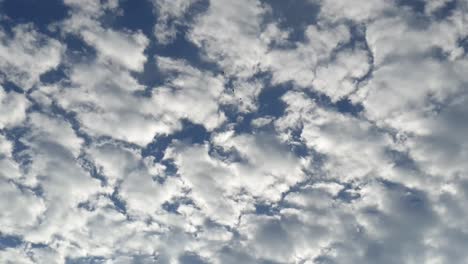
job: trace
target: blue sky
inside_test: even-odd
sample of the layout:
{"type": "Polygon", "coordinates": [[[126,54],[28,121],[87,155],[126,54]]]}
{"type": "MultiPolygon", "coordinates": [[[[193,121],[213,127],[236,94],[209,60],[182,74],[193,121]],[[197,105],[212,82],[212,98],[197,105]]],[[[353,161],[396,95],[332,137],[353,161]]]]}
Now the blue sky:
{"type": "Polygon", "coordinates": [[[303,264],[346,263],[468,263],[468,230],[465,204],[468,198],[468,127],[466,123],[468,112],[468,1],[462,0],[46,0],[0,0],[0,263],[184,263],[298,263],[303,264]]]}

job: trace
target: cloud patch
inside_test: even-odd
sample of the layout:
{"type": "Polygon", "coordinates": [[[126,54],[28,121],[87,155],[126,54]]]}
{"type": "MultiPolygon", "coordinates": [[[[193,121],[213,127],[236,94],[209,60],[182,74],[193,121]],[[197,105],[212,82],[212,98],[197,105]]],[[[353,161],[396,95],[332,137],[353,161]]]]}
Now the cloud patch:
{"type": "Polygon", "coordinates": [[[465,204],[468,197],[467,90],[468,59],[465,44],[468,34],[467,1],[331,1],[327,0],[287,1],[238,0],[147,1],[145,19],[133,15],[129,1],[63,0],[68,13],[51,15],[49,20],[0,16],[0,260],[9,263],[384,263],[466,263],[468,239],[465,204]]]}

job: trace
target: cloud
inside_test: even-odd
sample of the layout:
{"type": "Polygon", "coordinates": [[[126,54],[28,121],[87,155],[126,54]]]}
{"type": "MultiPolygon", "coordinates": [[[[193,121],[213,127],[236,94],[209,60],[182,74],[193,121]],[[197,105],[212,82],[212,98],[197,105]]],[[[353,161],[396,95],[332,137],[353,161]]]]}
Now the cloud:
{"type": "Polygon", "coordinates": [[[0,56],[1,60],[0,64],[1,78],[2,82],[6,80],[15,84],[24,90],[27,90],[40,81],[39,79],[42,74],[57,67],[61,60],[62,55],[64,51],[64,46],[59,41],[50,38],[36,31],[32,24],[21,24],[12,28],[12,34],[8,34],[4,29],[0,29],[0,56]]]}
{"type": "Polygon", "coordinates": [[[43,214],[46,208],[44,202],[36,197],[32,191],[22,191],[13,183],[2,177],[1,182],[1,189],[3,198],[0,207],[1,211],[2,209],[1,218],[1,226],[2,224],[1,232],[8,234],[17,234],[36,225],[39,220],[39,216],[43,214]]]}
{"type": "Polygon", "coordinates": [[[392,11],[395,9],[394,2],[396,1],[373,0],[367,1],[360,1],[353,3],[348,1],[312,0],[308,1],[314,2],[318,2],[321,7],[320,17],[325,20],[337,21],[346,19],[353,20],[357,22],[366,22],[370,20],[374,20],[380,16],[384,15],[384,12],[392,11]]]}
{"type": "Polygon", "coordinates": [[[84,30],[81,34],[86,42],[96,47],[102,60],[108,60],[112,63],[116,63],[122,65],[122,66],[134,71],[143,71],[143,66],[147,59],[143,52],[148,43],[148,39],[140,32],[132,34],[113,31],[111,30],[97,30],[94,32],[91,30],[84,30]]]}
{"type": "Polygon", "coordinates": [[[155,26],[154,31],[156,38],[160,44],[164,44],[166,45],[172,43],[176,38],[178,33],[178,27],[185,26],[187,23],[186,18],[191,8],[196,4],[200,4],[201,0],[188,0],[190,1],[182,0],[171,1],[167,0],[152,0],[153,4],[155,8],[155,12],[157,13],[157,21],[155,26]]]}
{"type": "Polygon", "coordinates": [[[259,37],[262,32],[260,24],[262,16],[266,11],[257,0],[243,0],[234,2],[222,0],[211,1],[207,11],[195,21],[193,28],[189,33],[188,38],[205,52],[207,57],[221,65],[227,74],[233,74],[239,77],[249,76],[256,72],[257,66],[262,60],[267,48],[263,42],[259,37]],[[240,12],[243,16],[239,16],[240,12]]]}
{"type": "Polygon", "coordinates": [[[223,122],[225,118],[219,107],[219,100],[224,90],[224,80],[222,76],[217,75],[213,75],[208,72],[204,72],[192,67],[183,61],[161,57],[157,57],[156,60],[160,71],[164,74],[169,75],[169,81],[164,85],[153,90],[152,96],[154,104],[160,109],[161,115],[167,118],[173,117],[176,122],[183,118],[187,119],[197,124],[202,124],[209,130],[216,128],[223,122]]]}
{"type": "Polygon", "coordinates": [[[8,115],[4,115],[0,116],[0,130],[7,127],[14,126],[18,125],[26,119],[26,110],[29,105],[29,101],[26,99],[24,95],[13,92],[6,92],[2,89],[0,92],[0,112],[9,113],[8,115]]]}
{"type": "MultiPolygon", "coordinates": [[[[156,214],[161,210],[164,202],[170,202],[173,197],[177,197],[182,191],[183,186],[183,182],[177,179],[171,178],[166,179],[164,183],[159,183],[153,178],[163,176],[162,167],[148,167],[147,164],[142,162],[142,157],[133,151],[123,149],[111,144],[107,144],[91,149],[89,154],[96,164],[102,168],[102,173],[111,187],[118,188],[118,194],[125,202],[127,210],[130,214],[145,216],[147,214],[151,215],[156,214]]],[[[150,165],[152,161],[148,161],[150,165]]]]}
{"type": "Polygon", "coordinates": [[[64,0],[64,3],[71,7],[75,9],[76,12],[79,12],[94,17],[102,15],[105,10],[107,9],[114,10],[118,8],[119,2],[118,0],[106,0],[102,1],[96,0],[87,0],[83,1],[77,0],[64,0]]]}
{"type": "Polygon", "coordinates": [[[70,0],[66,3],[72,7],[71,16],[61,23],[63,30],[68,33],[76,34],[97,51],[98,60],[107,63],[118,65],[132,71],[142,71],[147,59],[144,52],[149,43],[148,39],[141,31],[133,32],[126,30],[119,31],[108,28],[104,28],[100,21],[100,17],[105,15],[106,12],[118,13],[118,1],[105,1],[103,5],[96,1],[91,0],[87,2],[70,0]]]}
{"type": "Polygon", "coordinates": [[[430,0],[417,4],[406,1],[345,1],[311,0],[306,3],[250,0],[172,1],[152,0],[154,34],[146,30],[122,28],[128,7],[120,1],[65,0],[69,16],[46,27],[3,18],[0,38],[0,259],[14,263],[339,263],[465,263],[468,237],[464,202],[468,197],[467,164],[467,58],[465,40],[468,36],[465,1],[430,0]],[[289,17],[302,5],[307,16],[289,17]],[[150,74],[155,81],[150,85],[142,79],[150,74]],[[42,75],[53,76],[46,82],[42,75]]]}
{"type": "Polygon", "coordinates": [[[173,159],[182,180],[187,184],[191,191],[191,196],[196,204],[215,221],[231,226],[236,225],[238,218],[245,210],[249,211],[253,209],[252,204],[255,200],[267,203],[275,203],[281,199],[281,194],[300,181],[304,180],[305,176],[301,169],[306,160],[301,160],[290,153],[272,136],[268,135],[250,136],[246,135],[234,136],[232,131],[216,135],[212,138],[216,148],[239,156],[239,160],[230,161],[230,159],[221,160],[211,156],[207,145],[194,146],[176,145],[167,151],[165,158],[173,159]]]}
{"type": "Polygon", "coordinates": [[[22,249],[14,248],[9,248],[2,251],[2,259],[6,261],[8,263],[14,263],[14,262],[22,264],[27,264],[34,263],[31,259],[24,254],[25,253],[22,249]]]}
{"type": "Polygon", "coordinates": [[[157,132],[165,132],[169,130],[162,122],[158,121],[148,112],[150,108],[151,104],[148,99],[143,98],[143,102],[139,102],[138,97],[133,94],[134,91],[142,90],[143,88],[127,71],[112,67],[108,68],[104,64],[76,65],[72,70],[70,78],[74,88],[55,87],[51,89],[48,96],[52,97],[61,107],[77,112],[77,118],[81,125],[82,129],[93,136],[110,135],[116,138],[139,144],[146,144],[150,142],[157,132]],[[133,106],[141,105],[137,108],[133,106]],[[120,124],[125,124],[124,128],[120,124]]]}
{"type": "MultiPolygon", "coordinates": [[[[274,83],[281,83],[293,81],[297,84],[304,87],[311,87],[316,78],[316,74],[324,74],[320,71],[317,73],[318,66],[323,63],[327,63],[330,59],[332,51],[340,45],[344,44],[349,41],[350,35],[348,27],[344,25],[340,25],[335,27],[322,29],[314,25],[309,25],[305,31],[306,39],[305,43],[298,43],[295,48],[282,50],[283,49],[273,50],[268,53],[268,57],[265,60],[267,69],[271,70],[273,74],[273,79],[274,83]]],[[[329,91],[320,84],[320,79],[315,81],[319,83],[317,88],[322,91],[329,91]]]]}
{"type": "Polygon", "coordinates": [[[117,67],[109,67],[105,64],[98,63],[89,65],[78,64],[71,70],[70,77],[73,88],[65,88],[55,86],[44,92],[62,107],[75,112],[83,130],[94,136],[110,136],[144,146],[152,141],[156,135],[169,134],[180,129],[182,120],[186,119],[197,124],[203,124],[209,131],[224,123],[225,118],[217,101],[223,92],[224,83],[222,77],[209,74],[194,68],[182,61],[161,57],[156,58],[160,71],[167,76],[168,80],[163,86],[153,88],[149,97],[140,95],[135,92],[143,92],[144,87],[127,71],[117,67]]]}

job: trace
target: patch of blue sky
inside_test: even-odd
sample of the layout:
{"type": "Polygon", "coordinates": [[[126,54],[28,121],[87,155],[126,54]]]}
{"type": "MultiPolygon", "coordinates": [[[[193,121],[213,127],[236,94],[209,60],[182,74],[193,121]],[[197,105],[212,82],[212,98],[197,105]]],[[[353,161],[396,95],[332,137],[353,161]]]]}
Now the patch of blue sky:
{"type": "Polygon", "coordinates": [[[216,70],[217,68],[215,63],[204,60],[197,46],[188,40],[186,34],[191,29],[187,25],[199,14],[205,11],[208,6],[208,1],[198,1],[192,5],[185,16],[180,18],[185,23],[176,24],[176,37],[171,43],[167,44],[158,43],[155,37],[154,26],[158,18],[158,12],[150,1],[144,0],[123,0],[121,6],[122,14],[107,14],[104,18],[104,23],[111,27],[119,30],[124,29],[143,32],[150,41],[149,45],[145,50],[145,55],[148,59],[142,72],[135,72],[131,74],[142,84],[147,85],[147,92],[151,91],[154,87],[164,83],[164,75],[159,72],[155,60],[155,55],[184,60],[196,68],[210,70],[216,70]]]}
{"type": "Polygon", "coordinates": [[[320,10],[320,6],[312,1],[295,0],[283,1],[285,0],[262,0],[261,3],[267,4],[271,7],[272,15],[266,19],[278,22],[280,28],[288,30],[291,32],[289,39],[294,42],[300,42],[305,40],[305,34],[304,34],[306,27],[317,22],[317,20],[320,10]]]}
{"type": "Polygon", "coordinates": [[[458,42],[460,47],[462,47],[464,50],[465,54],[468,53],[468,36],[464,38],[459,40],[458,42]]]}
{"type": "Polygon", "coordinates": [[[353,103],[349,98],[345,97],[336,102],[333,102],[330,97],[324,94],[308,90],[304,91],[310,98],[314,99],[314,102],[319,106],[337,111],[341,113],[350,115],[354,116],[358,116],[364,109],[363,105],[360,103],[353,103]]]}
{"type": "Polygon", "coordinates": [[[425,8],[426,4],[424,0],[398,0],[397,3],[398,4],[401,6],[409,8],[415,12],[418,13],[424,13],[425,8]]]}
{"type": "MultiPolygon", "coordinates": [[[[14,83],[7,80],[4,80],[2,84],[2,87],[4,91],[9,92],[13,92],[20,93],[20,94],[24,93],[24,90],[20,87],[14,83]]],[[[2,74],[0,71],[0,75],[2,74]]]]}
{"type": "Polygon", "coordinates": [[[65,264],[102,264],[106,262],[107,261],[106,258],[102,257],[94,256],[93,257],[89,257],[73,258],[68,258],[65,260],[65,264]]]}
{"type": "Polygon", "coordinates": [[[0,250],[3,250],[7,248],[15,248],[23,244],[23,241],[21,237],[13,235],[9,235],[3,234],[0,233],[0,250]]]}
{"type": "Polygon", "coordinates": [[[155,157],[157,161],[161,160],[167,147],[175,140],[184,142],[190,144],[201,144],[208,140],[209,140],[210,134],[202,125],[195,124],[187,120],[182,120],[182,129],[172,134],[168,135],[162,135],[155,137],[155,139],[142,150],[143,157],[151,156],[155,157]]]}
{"type": "Polygon", "coordinates": [[[179,263],[182,264],[205,264],[208,262],[206,262],[198,255],[194,253],[188,252],[186,252],[186,253],[180,256],[179,259],[179,263]]]}
{"type": "Polygon", "coordinates": [[[106,27],[113,28],[117,30],[122,30],[122,29],[134,31],[140,31],[144,33],[147,37],[151,38],[154,34],[153,30],[154,30],[153,26],[155,23],[155,18],[153,5],[151,1],[145,0],[122,0],[119,4],[119,8],[121,12],[107,12],[101,19],[102,24],[106,27]]]}
{"type": "Polygon", "coordinates": [[[48,27],[51,23],[58,22],[64,19],[68,16],[69,9],[63,2],[63,0],[49,0],[45,1],[29,0],[5,0],[0,3],[0,13],[2,13],[8,17],[1,22],[2,26],[11,28],[14,25],[26,23],[31,23],[43,33],[50,33],[48,27]]]}
{"type": "Polygon", "coordinates": [[[194,207],[196,207],[195,203],[190,198],[183,196],[170,200],[172,201],[166,201],[166,202],[162,204],[162,208],[168,212],[176,214],[180,214],[178,212],[178,208],[182,205],[190,205],[194,207]]]}
{"type": "Polygon", "coordinates": [[[280,208],[274,205],[260,202],[260,203],[255,204],[255,214],[260,215],[264,215],[273,216],[279,214],[280,208]]]}
{"type": "Polygon", "coordinates": [[[458,0],[451,0],[446,3],[440,8],[436,10],[432,13],[432,16],[439,20],[444,19],[450,16],[457,8],[458,4],[458,0]]]}
{"type": "Polygon", "coordinates": [[[4,129],[2,132],[9,141],[13,143],[13,146],[12,155],[15,161],[21,166],[25,166],[31,163],[32,162],[32,158],[27,152],[23,151],[28,149],[28,148],[21,140],[22,137],[28,132],[28,128],[26,127],[17,126],[17,127],[12,128],[8,129],[4,129]]]}
{"type": "Polygon", "coordinates": [[[109,194],[109,198],[112,202],[116,210],[123,214],[125,214],[127,213],[127,209],[126,202],[119,196],[119,192],[117,187],[115,187],[113,192],[110,196],[109,194]]]}

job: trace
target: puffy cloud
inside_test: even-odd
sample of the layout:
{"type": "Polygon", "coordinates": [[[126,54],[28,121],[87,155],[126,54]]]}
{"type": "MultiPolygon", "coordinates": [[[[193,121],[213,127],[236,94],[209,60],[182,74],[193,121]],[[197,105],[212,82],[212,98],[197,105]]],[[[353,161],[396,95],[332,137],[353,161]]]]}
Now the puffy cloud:
{"type": "Polygon", "coordinates": [[[148,39],[141,32],[133,33],[119,32],[107,29],[98,29],[96,30],[83,30],[81,33],[83,39],[98,50],[101,59],[108,60],[112,63],[116,63],[122,65],[122,66],[134,71],[142,71],[144,64],[147,60],[146,56],[143,53],[148,43],[148,39]]]}
{"type": "Polygon", "coordinates": [[[453,121],[465,111],[461,106],[466,94],[466,77],[463,73],[467,66],[466,58],[458,45],[458,39],[466,34],[458,25],[460,19],[456,11],[447,20],[430,22],[426,27],[418,28],[413,25],[410,20],[400,18],[382,19],[370,25],[367,32],[367,39],[374,56],[375,68],[372,74],[372,78],[355,94],[354,100],[362,102],[365,109],[365,115],[380,126],[396,130],[404,142],[403,145],[420,167],[431,174],[452,176],[464,170],[461,164],[457,165],[441,158],[449,152],[463,156],[464,150],[463,144],[451,144],[449,138],[462,139],[457,136],[459,131],[463,131],[463,127],[453,121]],[[440,42],[442,34],[446,41],[440,42]],[[393,42],[398,48],[388,44],[393,42]]]}
{"type": "Polygon", "coordinates": [[[223,122],[225,118],[219,106],[219,100],[224,90],[224,80],[222,76],[212,74],[208,72],[204,72],[192,67],[185,62],[162,57],[156,57],[157,64],[162,73],[169,75],[169,80],[165,85],[155,88],[152,94],[152,100],[161,114],[166,119],[177,121],[183,118],[188,119],[194,123],[204,125],[208,130],[212,130],[217,127],[223,122]]]}
{"type": "Polygon", "coordinates": [[[227,225],[236,225],[238,216],[245,210],[250,211],[254,206],[253,202],[257,198],[259,202],[274,203],[279,201],[283,192],[293,186],[306,178],[302,170],[307,161],[294,156],[271,135],[262,135],[254,136],[244,135],[234,136],[231,130],[214,136],[213,141],[221,152],[225,152],[239,157],[232,159],[224,159],[211,156],[207,145],[193,146],[177,145],[166,153],[166,158],[172,158],[177,166],[178,172],[182,179],[189,187],[195,203],[203,209],[213,219],[227,225]]]}
{"type": "Polygon", "coordinates": [[[156,0],[152,0],[157,16],[157,22],[154,29],[155,36],[160,44],[169,44],[174,41],[177,36],[178,32],[178,27],[183,26],[187,23],[185,18],[190,9],[193,5],[202,2],[199,0],[156,0]]]}
{"type": "Polygon", "coordinates": [[[19,94],[14,92],[6,92],[2,89],[0,92],[0,112],[4,113],[8,113],[8,115],[4,115],[0,116],[0,129],[17,125],[24,121],[26,117],[26,110],[29,105],[29,102],[23,94],[19,94]]]}
{"type": "Polygon", "coordinates": [[[207,57],[219,63],[224,69],[227,74],[234,74],[238,77],[247,77],[256,72],[259,64],[263,61],[264,56],[267,47],[259,37],[262,33],[260,24],[263,15],[266,11],[258,0],[244,0],[238,1],[216,0],[210,2],[209,8],[203,15],[196,19],[193,29],[189,32],[189,39],[199,46],[202,47],[207,57]]]}
{"type": "Polygon", "coordinates": [[[6,263],[15,263],[26,264],[35,263],[25,254],[24,250],[16,248],[7,248],[2,251],[2,260],[6,263]]]}
{"type": "Polygon", "coordinates": [[[333,54],[342,46],[349,42],[351,38],[349,27],[343,24],[331,25],[326,24],[308,25],[304,31],[305,38],[304,42],[292,43],[288,39],[291,32],[279,29],[276,21],[266,23],[264,17],[271,13],[271,8],[267,3],[262,4],[258,1],[248,1],[235,3],[219,1],[213,1],[205,14],[197,18],[189,35],[191,40],[205,51],[208,58],[218,63],[228,75],[232,74],[244,81],[259,72],[266,71],[271,72],[273,84],[279,84],[291,81],[303,87],[313,87],[337,100],[353,91],[356,87],[353,81],[365,75],[369,68],[367,55],[364,49],[357,49],[343,54],[339,53],[334,60],[333,54]],[[276,44],[286,48],[275,48],[276,44]],[[244,13],[238,17],[237,13],[244,13]]]}
{"type": "Polygon", "coordinates": [[[79,213],[75,211],[78,204],[87,200],[89,196],[101,191],[99,181],[94,179],[76,162],[81,148],[82,140],[76,136],[70,125],[61,120],[52,118],[35,113],[31,114],[29,122],[30,132],[21,141],[26,147],[23,152],[33,157],[31,163],[24,165],[25,174],[15,181],[32,190],[37,190],[37,195],[43,198],[46,209],[41,216],[41,220],[38,224],[27,229],[22,229],[21,233],[30,241],[38,243],[48,243],[54,240],[54,236],[59,233],[65,237],[68,231],[82,224],[83,219],[80,220],[79,213]]]}
{"type": "Polygon", "coordinates": [[[147,59],[144,52],[149,43],[148,38],[141,31],[134,32],[126,30],[116,30],[109,28],[104,28],[100,21],[100,17],[104,16],[105,12],[109,12],[118,13],[118,1],[104,1],[104,5],[97,1],[92,0],[86,1],[79,1],[71,0],[65,2],[72,7],[71,16],[61,23],[63,30],[68,33],[76,34],[97,51],[98,59],[104,63],[119,65],[129,70],[136,71],[142,71],[147,59]]]}
{"type": "Polygon", "coordinates": [[[91,149],[90,156],[95,160],[95,164],[101,167],[104,176],[110,185],[118,188],[119,197],[124,200],[129,213],[134,214],[149,214],[151,215],[160,211],[164,202],[170,202],[173,197],[175,197],[182,192],[183,183],[179,180],[174,178],[167,178],[164,183],[159,183],[155,177],[165,177],[161,167],[152,168],[147,166],[148,162],[143,162],[142,157],[133,151],[123,149],[109,143],[104,145],[91,149]]]}
{"type": "Polygon", "coordinates": [[[349,19],[358,22],[365,22],[369,20],[373,20],[381,16],[386,12],[394,10],[394,1],[377,0],[373,0],[367,1],[367,0],[352,2],[354,3],[344,0],[335,1],[329,0],[308,0],[314,2],[319,2],[321,6],[321,10],[320,15],[324,20],[332,20],[332,21],[349,19]]]}
{"type": "Polygon", "coordinates": [[[104,11],[108,9],[113,10],[117,9],[119,4],[119,0],[106,0],[102,1],[98,0],[87,0],[83,1],[77,0],[64,0],[64,3],[71,7],[77,12],[79,12],[94,17],[102,15],[104,11]]]}
{"type": "Polygon", "coordinates": [[[39,82],[40,75],[50,70],[54,69],[60,64],[62,55],[64,51],[64,45],[58,41],[50,38],[36,31],[33,25],[29,24],[22,24],[15,26],[12,30],[12,34],[8,34],[4,29],[0,29],[0,59],[1,57],[0,67],[1,75],[0,80],[7,80],[17,85],[22,89],[27,90],[39,82]]]}
{"type": "Polygon", "coordinates": [[[373,173],[377,170],[384,174],[392,165],[390,161],[385,158],[385,147],[392,147],[392,141],[390,137],[369,123],[347,115],[325,110],[320,107],[311,99],[304,94],[298,93],[287,93],[283,98],[288,105],[285,115],[276,121],[276,126],[283,133],[287,135],[291,133],[295,128],[301,129],[301,137],[309,148],[324,154],[327,156],[323,166],[331,176],[336,177],[341,180],[348,179],[352,179],[356,177],[367,177],[368,174],[373,173]],[[356,150],[359,150],[360,155],[355,155],[356,150]]]}
{"type": "Polygon", "coordinates": [[[194,123],[204,125],[209,131],[222,124],[225,118],[220,108],[218,101],[224,89],[224,81],[222,77],[201,71],[190,66],[185,62],[162,57],[158,57],[157,62],[161,72],[168,76],[167,82],[160,87],[153,87],[150,97],[139,95],[135,92],[143,92],[144,87],[127,71],[112,67],[106,67],[107,64],[75,65],[70,75],[73,88],[63,88],[56,86],[43,90],[47,97],[52,97],[62,107],[76,112],[82,129],[93,136],[99,136],[103,135],[141,145],[145,145],[151,142],[156,135],[169,134],[182,128],[182,120],[187,119],[194,123]]]}
{"type": "MultiPolygon", "coordinates": [[[[321,28],[314,25],[310,25],[305,32],[307,38],[304,43],[298,43],[296,48],[283,50],[281,49],[271,51],[265,61],[266,66],[273,72],[273,82],[278,83],[293,81],[302,87],[311,87],[317,75],[324,75],[320,70],[317,74],[317,67],[322,63],[326,63],[330,60],[330,56],[333,50],[339,46],[348,42],[350,37],[350,33],[348,27],[344,25],[328,28],[321,28]]],[[[329,89],[319,84],[317,88],[325,93],[329,89]]],[[[320,76],[316,82],[320,82],[320,76]]]]}
{"type": "Polygon", "coordinates": [[[312,83],[315,89],[322,92],[330,97],[333,101],[337,101],[350,94],[357,89],[358,80],[367,74],[370,68],[367,51],[361,50],[356,51],[346,51],[338,53],[336,59],[330,62],[325,66],[320,66],[316,68],[316,76],[312,83]]]}
{"type": "Polygon", "coordinates": [[[17,234],[36,225],[39,220],[39,216],[42,215],[46,208],[42,199],[36,197],[32,191],[28,190],[22,191],[13,183],[2,177],[1,182],[2,201],[0,204],[1,214],[0,212],[1,220],[1,232],[7,234],[17,234]]]}
{"type": "Polygon", "coordinates": [[[157,120],[148,112],[152,107],[148,99],[142,98],[142,102],[139,101],[139,97],[132,92],[144,89],[127,71],[123,71],[116,68],[108,68],[101,64],[91,65],[76,65],[72,71],[70,78],[74,87],[69,88],[57,87],[53,87],[47,91],[44,91],[57,101],[60,106],[76,112],[82,129],[94,136],[104,135],[128,141],[133,143],[145,145],[151,141],[157,132],[166,132],[169,130],[165,124],[157,120]]]}
{"type": "Polygon", "coordinates": [[[468,197],[466,127],[467,106],[466,1],[427,0],[417,7],[406,1],[344,1],[310,0],[310,7],[317,7],[317,15],[299,26],[275,16],[277,8],[288,9],[293,3],[250,0],[174,1],[154,0],[156,38],[121,28],[114,21],[126,17],[119,1],[65,0],[70,16],[41,33],[32,25],[5,26],[0,33],[1,83],[0,96],[0,258],[8,263],[86,263],[90,262],[133,263],[466,263],[467,230],[465,202],[468,197]],[[198,62],[171,58],[167,49],[185,48],[184,43],[171,46],[179,33],[196,46],[198,62]],[[97,56],[77,61],[73,54],[82,44],[97,56]],[[41,75],[57,68],[59,81],[42,83],[41,75]],[[157,76],[155,84],[149,86],[139,77],[149,74],[157,76]],[[19,93],[9,88],[12,83],[26,91],[19,93]],[[265,107],[274,107],[276,115],[264,111],[265,107]],[[202,140],[190,140],[202,133],[202,140]]]}

